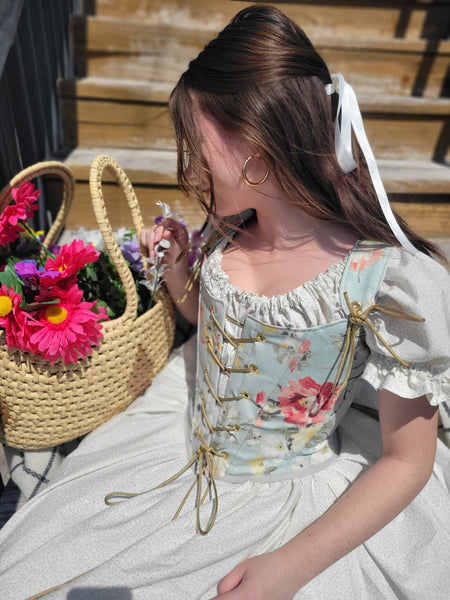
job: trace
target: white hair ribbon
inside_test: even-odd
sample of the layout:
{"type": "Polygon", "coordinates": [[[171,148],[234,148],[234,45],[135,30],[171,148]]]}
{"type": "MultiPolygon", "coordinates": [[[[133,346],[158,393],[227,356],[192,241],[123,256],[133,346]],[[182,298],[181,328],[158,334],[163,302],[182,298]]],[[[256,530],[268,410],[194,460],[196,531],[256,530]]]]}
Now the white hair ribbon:
{"type": "Polygon", "coordinates": [[[408,239],[400,227],[393,213],[384,187],[382,182],[374,156],[366,135],[361,114],[354,90],[344,79],[341,74],[332,74],[333,85],[327,84],[325,93],[330,94],[336,91],[334,82],[337,78],[339,85],[339,100],[336,118],[335,141],[335,148],[338,161],[343,170],[348,173],[357,167],[353,154],[351,133],[353,129],[366,161],[379,202],[387,222],[398,241],[405,249],[415,255],[418,251],[408,239]]]}

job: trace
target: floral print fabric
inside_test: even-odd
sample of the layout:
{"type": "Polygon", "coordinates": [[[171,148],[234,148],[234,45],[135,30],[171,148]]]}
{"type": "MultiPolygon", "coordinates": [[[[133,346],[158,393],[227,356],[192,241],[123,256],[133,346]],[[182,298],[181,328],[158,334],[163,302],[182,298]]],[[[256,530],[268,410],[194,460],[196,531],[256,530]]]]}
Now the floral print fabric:
{"type": "Polygon", "coordinates": [[[340,314],[332,321],[316,327],[300,329],[275,325],[257,319],[247,307],[235,314],[223,294],[213,295],[205,282],[202,287],[199,331],[200,335],[197,381],[197,399],[191,409],[191,441],[194,452],[200,443],[198,434],[224,456],[216,459],[216,476],[251,478],[255,477],[284,478],[300,471],[309,472],[334,459],[338,450],[335,429],[351,403],[353,385],[362,372],[368,352],[361,337],[359,344],[359,359],[354,363],[346,390],[333,389],[337,373],[348,323],[342,294],[347,291],[352,301],[359,300],[366,306],[373,303],[383,276],[390,249],[379,244],[358,244],[343,261],[340,291],[340,314]]]}

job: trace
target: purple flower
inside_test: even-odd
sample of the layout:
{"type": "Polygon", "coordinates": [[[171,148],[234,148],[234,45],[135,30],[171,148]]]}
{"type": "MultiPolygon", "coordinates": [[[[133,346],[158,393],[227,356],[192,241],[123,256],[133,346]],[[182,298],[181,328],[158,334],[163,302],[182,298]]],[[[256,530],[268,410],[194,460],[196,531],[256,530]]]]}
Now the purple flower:
{"type": "Polygon", "coordinates": [[[39,276],[39,272],[43,270],[43,268],[38,266],[36,261],[31,259],[27,259],[20,261],[15,264],[15,270],[18,276],[22,278],[28,278],[33,276],[37,277],[39,276]]]}
{"type": "Polygon", "coordinates": [[[125,259],[129,262],[132,269],[137,272],[141,271],[143,268],[143,264],[141,260],[141,256],[139,246],[135,240],[131,240],[123,243],[120,247],[123,255],[125,259]]]}
{"type": "MultiPolygon", "coordinates": [[[[166,204],[165,206],[169,209],[168,214],[164,214],[159,216],[155,218],[155,221],[154,221],[156,225],[164,224],[165,220],[168,218],[177,218],[178,222],[182,225],[186,227],[187,226],[183,218],[179,213],[175,212],[171,212],[169,208],[166,204]]],[[[161,205],[163,203],[156,203],[161,205]]]]}
{"type": "Polygon", "coordinates": [[[203,237],[199,235],[201,230],[194,230],[191,235],[191,240],[193,240],[193,244],[190,249],[188,255],[188,264],[189,268],[192,268],[196,262],[201,256],[201,249],[200,249],[203,239],[203,237]]]}
{"type": "Polygon", "coordinates": [[[44,272],[44,267],[38,267],[37,262],[31,259],[26,259],[16,263],[14,267],[16,273],[21,280],[24,284],[28,284],[32,289],[37,289],[39,280],[40,274],[44,272]]]}
{"type": "Polygon", "coordinates": [[[61,246],[57,244],[50,244],[48,247],[49,252],[56,255],[61,253],[61,246]]]}

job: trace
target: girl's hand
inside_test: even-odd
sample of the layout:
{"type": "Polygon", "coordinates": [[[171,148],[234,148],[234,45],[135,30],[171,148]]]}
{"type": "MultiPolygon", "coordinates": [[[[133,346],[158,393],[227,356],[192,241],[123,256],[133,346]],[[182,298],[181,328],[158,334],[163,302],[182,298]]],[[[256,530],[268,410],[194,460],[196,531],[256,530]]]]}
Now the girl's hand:
{"type": "Polygon", "coordinates": [[[300,587],[298,583],[294,582],[294,573],[299,571],[300,565],[295,566],[293,562],[280,549],[275,551],[248,559],[239,564],[226,576],[220,582],[217,589],[218,595],[213,599],[228,600],[292,600],[300,587]]]}
{"type": "MultiPolygon", "coordinates": [[[[141,245],[147,248],[149,258],[155,258],[155,247],[162,240],[167,240],[170,244],[169,248],[164,248],[164,255],[161,264],[168,265],[162,276],[172,299],[176,302],[183,294],[190,275],[188,264],[188,253],[186,252],[181,260],[177,260],[189,244],[189,236],[186,227],[175,220],[168,217],[165,228],[161,225],[156,225],[151,228],[142,231],[140,237],[141,245]]],[[[192,287],[185,301],[178,305],[179,312],[191,323],[196,324],[198,317],[198,309],[199,287],[197,281],[192,287]]]]}
{"type": "Polygon", "coordinates": [[[142,230],[140,238],[141,243],[148,251],[148,255],[151,259],[155,257],[155,246],[163,239],[170,242],[170,247],[165,249],[163,263],[168,265],[168,273],[173,270],[186,271],[187,267],[187,261],[180,261],[181,265],[177,263],[177,259],[187,246],[189,242],[189,237],[185,226],[181,224],[177,221],[171,218],[167,219],[165,230],[162,224],[155,225],[150,229],[146,229],[142,230]]]}

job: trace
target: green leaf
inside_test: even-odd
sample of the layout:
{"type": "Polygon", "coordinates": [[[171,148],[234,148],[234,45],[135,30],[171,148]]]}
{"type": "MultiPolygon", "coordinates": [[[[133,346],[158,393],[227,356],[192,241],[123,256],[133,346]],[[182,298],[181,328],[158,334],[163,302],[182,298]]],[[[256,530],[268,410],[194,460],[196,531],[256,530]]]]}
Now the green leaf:
{"type": "Polygon", "coordinates": [[[12,287],[15,293],[22,294],[22,283],[16,273],[13,267],[9,264],[7,264],[4,271],[0,273],[0,284],[5,284],[8,289],[12,287]]]}
{"type": "Polygon", "coordinates": [[[128,241],[132,241],[136,233],[136,230],[133,228],[131,228],[128,232],[124,234],[122,238],[121,243],[128,241]]]}
{"type": "Polygon", "coordinates": [[[45,306],[59,303],[59,298],[55,298],[57,299],[40,302],[35,302],[28,304],[26,304],[22,309],[28,312],[32,312],[40,309],[45,307],[45,306]]]}

